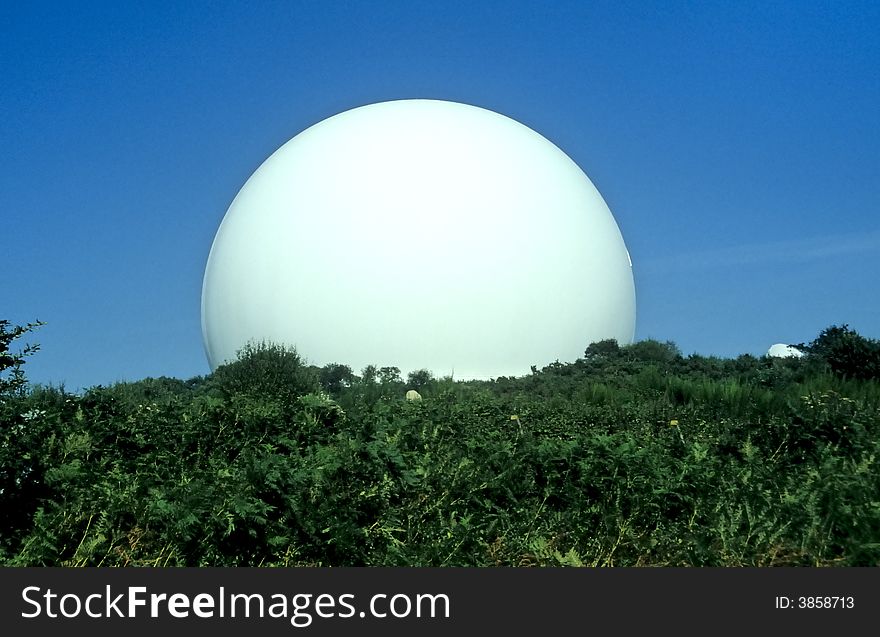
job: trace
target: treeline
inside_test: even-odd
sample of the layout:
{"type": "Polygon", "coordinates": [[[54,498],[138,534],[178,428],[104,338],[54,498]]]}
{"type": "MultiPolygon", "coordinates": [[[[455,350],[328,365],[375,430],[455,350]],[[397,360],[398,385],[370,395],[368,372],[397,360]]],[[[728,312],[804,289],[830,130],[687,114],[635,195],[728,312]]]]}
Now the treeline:
{"type": "Polygon", "coordinates": [[[845,327],[829,327],[802,348],[804,358],[683,356],[674,344],[647,340],[623,347],[611,341],[590,344],[578,361],[552,363],[523,377],[464,382],[386,367],[354,371],[343,364],[309,367],[295,351],[270,344],[248,345],[236,362],[187,381],[162,377],[69,393],[62,388],[28,386],[22,370],[27,352],[11,353],[11,343],[36,326],[13,327],[0,320],[0,496],[5,514],[0,526],[0,562],[8,565],[219,566],[223,565],[540,566],[566,565],[773,566],[880,565],[880,344],[845,327]],[[405,401],[408,389],[417,389],[423,400],[405,401]]]}

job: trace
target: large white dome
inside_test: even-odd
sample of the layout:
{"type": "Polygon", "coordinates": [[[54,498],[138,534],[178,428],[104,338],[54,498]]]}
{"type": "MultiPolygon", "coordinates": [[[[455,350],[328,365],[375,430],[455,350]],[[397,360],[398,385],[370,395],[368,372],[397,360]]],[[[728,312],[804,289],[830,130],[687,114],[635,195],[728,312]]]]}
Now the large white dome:
{"type": "Polygon", "coordinates": [[[578,358],[590,342],[610,338],[629,344],[634,336],[635,297],[630,257],[611,212],[590,180],[559,148],[524,125],[492,111],[463,104],[432,100],[401,100],[360,107],[329,118],[303,131],[270,156],[247,181],[224,216],[208,258],[202,293],[202,329],[211,368],[232,360],[246,342],[263,340],[292,345],[312,364],[345,363],[357,371],[368,364],[399,366],[404,373],[421,367],[457,378],[483,378],[527,373],[531,365],[578,358]]]}

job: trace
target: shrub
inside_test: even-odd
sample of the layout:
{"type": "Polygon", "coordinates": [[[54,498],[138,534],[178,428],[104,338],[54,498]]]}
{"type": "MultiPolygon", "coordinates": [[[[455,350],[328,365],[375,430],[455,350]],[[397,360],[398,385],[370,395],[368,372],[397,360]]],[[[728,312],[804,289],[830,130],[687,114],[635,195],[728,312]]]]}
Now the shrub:
{"type": "Polygon", "coordinates": [[[835,375],[845,378],[872,379],[880,379],[880,341],[865,338],[844,324],[843,326],[832,326],[823,330],[817,338],[806,348],[811,355],[822,360],[835,375]]]}
{"type": "Polygon", "coordinates": [[[238,359],[234,362],[222,365],[215,370],[210,380],[210,385],[224,393],[227,397],[237,394],[254,394],[272,398],[286,405],[293,405],[298,397],[318,390],[319,386],[317,377],[313,371],[309,370],[295,348],[265,342],[249,343],[238,352],[238,359]]]}

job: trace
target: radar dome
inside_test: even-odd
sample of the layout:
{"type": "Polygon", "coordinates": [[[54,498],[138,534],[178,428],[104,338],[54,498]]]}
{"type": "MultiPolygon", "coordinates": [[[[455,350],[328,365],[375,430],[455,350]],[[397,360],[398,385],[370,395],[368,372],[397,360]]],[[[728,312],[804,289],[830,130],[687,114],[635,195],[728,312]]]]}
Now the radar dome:
{"type": "Polygon", "coordinates": [[[399,367],[403,372],[424,368],[457,378],[484,378],[528,373],[531,365],[578,358],[590,342],[613,338],[622,344],[633,342],[635,321],[635,295],[630,257],[612,213],[591,180],[561,149],[523,124],[483,108],[439,100],[400,100],[369,105],[344,112],[309,127],[275,151],[249,178],[231,204],[217,232],[208,259],[202,291],[202,330],[211,368],[235,359],[237,351],[250,341],[264,341],[293,346],[312,364],[345,363],[357,371],[368,364],[399,367]]]}
{"type": "Polygon", "coordinates": [[[777,343],[770,347],[767,353],[768,356],[778,358],[786,358],[795,357],[799,358],[804,356],[804,354],[801,350],[786,344],[777,343]]]}

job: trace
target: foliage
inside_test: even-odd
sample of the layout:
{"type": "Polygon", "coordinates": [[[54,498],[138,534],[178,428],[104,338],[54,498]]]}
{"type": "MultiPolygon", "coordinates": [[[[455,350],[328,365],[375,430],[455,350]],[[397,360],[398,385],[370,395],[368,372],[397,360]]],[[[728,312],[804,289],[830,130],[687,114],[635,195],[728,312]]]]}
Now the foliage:
{"type": "MultiPolygon", "coordinates": [[[[7,320],[0,320],[0,499],[4,507],[5,528],[0,531],[0,556],[10,546],[15,545],[28,527],[34,510],[34,502],[46,493],[41,482],[42,459],[32,451],[38,448],[48,429],[44,421],[46,410],[39,407],[29,407],[26,393],[27,381],[22,367],[28,356],[40,350],[37,344],[27,344],[19,351],[11,350],[13,342],[44,324],[39,321],[22,326],[12,324],[7,320]]],[[[39,389],[32,393],[41,397],[40,405],[49,405],[57,401],[55,393],[47,395],[39,389]]]]}
{"type": "Polygon", "coordinates": [[[634,343],[625,347],[624,350],[625,355],[637,361],[659,364],[668,364],[681,358],[681,353],[676,345],[669,341],[664,343],[651,339],[646,339],[634,343]]]}
{"type": "Polygon", "coordinates": [[[407,379],[406,386],[419,392],[420,391],[430,384],[434,379],[433,375],[428,369],[420,369],[409,373],[407,379]]]}
{"type": "Polygon", "coordinates": [[[618,356],[620,351],[620,347],[616,339],[607,339],[592,343],[586,348],[584,356],[587,360],[594,359],[601,359],[614,358],[618,356]]]}
{"type": "Polygon", "coordinates": [[[404,401],[405,386],[397,368],[366,368],[360,378],[334,366],[310,370],[295,352],[266,344],[244,349],[242,359],[206,377],[184,381],[164,378],[92,388],[78,396],[53,388],[34,387],[4,401],[0,473],[3,502],[13,512],[0,527],[0,561],[9,565],[81,565],[596,566],[785,566],[880,565],[880,383],[876,378],[835,372],[821,347],[803,359],[683,357],[673,344],[654,341],[633,346],[592,345],[575,363],[554,362],[526,377],[464,382],[423,377],[421,402],[404,401]]]}
{"type": "Polygon", "coordinates": [[[377,373],[377,379],[382,384],[398,384],[402,383],[401,374],[401,370],[395,366],[385,366],[380,368],[377,373]]]}
{"type": "Polygon", "coordinates": [[[25,376],[21,368],[26,358],[39,350],[39,344],[28,344],[19,352],[10,351],[11,342],[45,324],[40,321],[22,326],[18,325],[13,325],[7,320],[0,320],[0,396],[20,391],[26,384],[25,376]]]}
{"type": "Polygon", "coordinates": [[[215,371],[210,381],[211,386],[227,397],[242,394],[270,397],[284,404],[290,404],[299,397],[318,388],[318,379],[315,373],[305,365],[295,348],[269,343],[247,343],[238,353],[237,360],[220,366],[215,371]]]}
{"type": "Polygon", "coordinates": [[[321,387],[326,391],[331,393],[336,394],[346,388],[350,387],[352,383],[356,378],[350,366],[337,363],[330,363],[319,369],[319,379],[321,387]]]}
{"type": "Polygon", "coordinates": [[[880,379],[880,341],[863,337],[846,325],[841,326],[832,326],[822,331],[818,337],[806,348],[809,353],[825,363],[834,374],[845,378],[880,379]]]}

